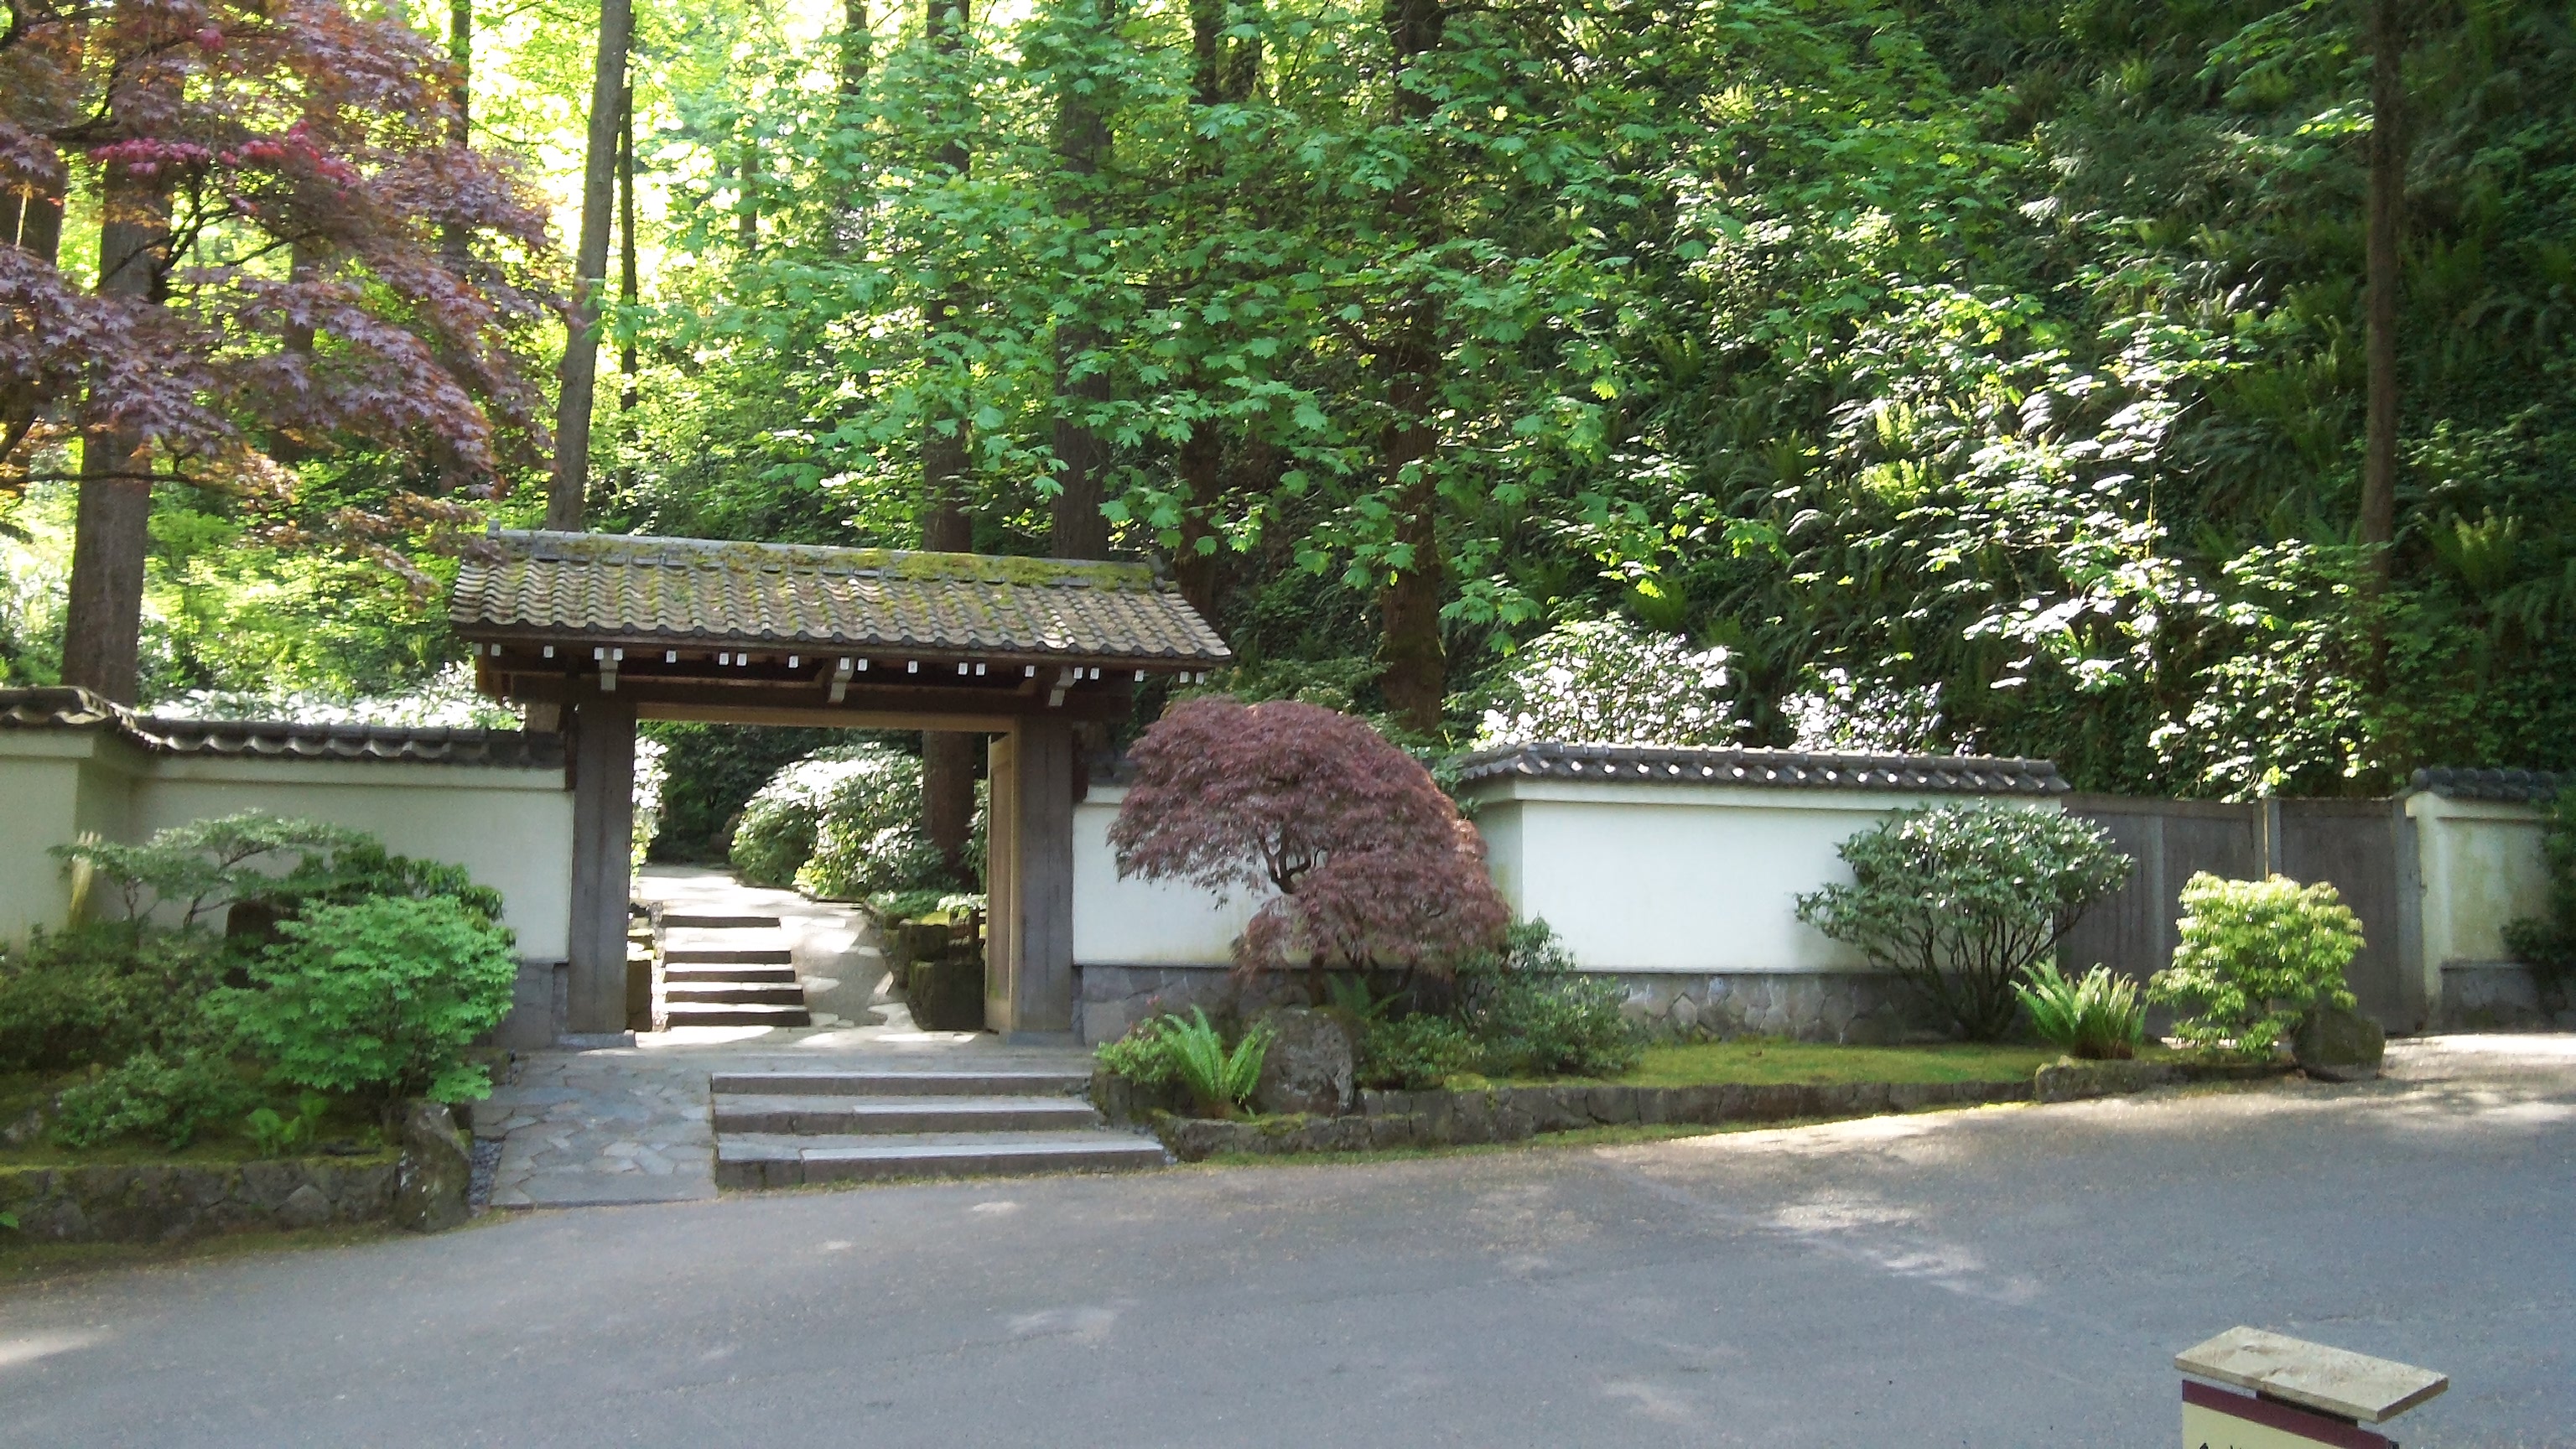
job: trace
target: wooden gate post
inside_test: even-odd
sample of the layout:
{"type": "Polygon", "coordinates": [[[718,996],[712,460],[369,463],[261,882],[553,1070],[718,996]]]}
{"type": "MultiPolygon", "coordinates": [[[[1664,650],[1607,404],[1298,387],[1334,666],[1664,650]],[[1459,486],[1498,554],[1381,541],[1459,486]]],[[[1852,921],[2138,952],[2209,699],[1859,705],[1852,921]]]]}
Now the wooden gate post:
{"type": "Polygon", "coordinates": [[[1075,744],[1070,721],[1040,715],[1022,720],[1007,740],[995,743],[988,809],[988,883],[990,887],[992,967],[988,970],[987,1027],[1015,1041],[1068,1041],[1073,1031],[1072,891],[1072,832],[1075,744]]]}
{"type": "Polygon", "coordinates": [[[577,1035],[613,1034],[627,1029],[625,978],[629,913],[636,708],[630,696],[594,693],[572,710],[573,842],[567,1033],[577,1035]]]}

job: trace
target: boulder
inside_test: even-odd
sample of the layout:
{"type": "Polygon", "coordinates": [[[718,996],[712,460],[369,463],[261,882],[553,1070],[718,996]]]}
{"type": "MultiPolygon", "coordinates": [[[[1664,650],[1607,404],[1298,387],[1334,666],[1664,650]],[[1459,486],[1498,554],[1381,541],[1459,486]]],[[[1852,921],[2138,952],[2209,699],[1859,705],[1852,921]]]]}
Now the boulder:
{"type": "Polygon", "coordinates": [[[306,1182],[294,1190],[275,1210],[273,1215],[277,1226],[289,1229],[301,1229],[321,1226],[330,1220],[332,1211],[328,1197],[314,1183],[306,1182]]]}
{"type": "Polygon", "coordinates": [[[471,1216],[468,1198],[472,1172],[471,1150],[446,1104],[416,1100],[405,1107],[401,1126],[402,1154],[392,1215],[397,1224],[412,1231],[431,1232],[459,1226],[471,1216]]]}
{"type": "Polygon", "coordinates": [[[2313,1078],[2334,1082],[2348,1082],[2375,1079],[2379,1074],[2385,1051],[2385,1033],[2377,1023],[2349,1009],[2322,1005],[2309,1013],[2292,1042],[2293,1054],[2298,1066],[2313,1078]]]}
{"type": "Polygon", "coordinates": [[[1271,1114],[1299,1113],[1337,1117],[1355,1105],[1355,1044],[1343,1025],[1325,1012],[1304,1008],[1275,1008],[1258,1019],[1275,1033],[1263,1061],[1255,1098],[1259,1111],[1271,1114]]]}

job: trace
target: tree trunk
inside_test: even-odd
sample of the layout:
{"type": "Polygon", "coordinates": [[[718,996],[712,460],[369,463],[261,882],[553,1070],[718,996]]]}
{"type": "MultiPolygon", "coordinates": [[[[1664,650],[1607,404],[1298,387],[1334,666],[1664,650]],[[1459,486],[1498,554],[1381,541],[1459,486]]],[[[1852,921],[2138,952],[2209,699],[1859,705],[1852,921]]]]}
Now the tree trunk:
{"type": "MultiPolygon", "coordinates": [[[[148,550],[151,505],[150,452],[140,435],[93,424],[84,436],[83,461],[63,649],[62,680],[128,705],[139,700],[139,624],[148,550]]],[[[103,183],[100,293],[157,302],[168,261],[169,199],[165,181],[137,176],[125,167],[111,167],[103,183]]]]}
{"type": "Polygon", "coordinates": [[[838,91],[846,99],[862,95],[872,63],[872,29],[865,0],[844,0],[844,13],[838,62],[838,91]]]}
{"type": "Polygon", "coordinates": [[[616,157],[632,27],[631,0],[601,0],[600,30],[595,62],[584,175],[582,219],[577,251],[575,289],[567,315],[567,339],[560,370],[554,465],[549,488],[546,527],[566,531],[580,530],[586,498],[598,355],[598,299],[604,290],[614,201],[616,157]]]}
{"type": "MultiPolygon", "coordinates": [[[[1055,339],[1056,416],[1052,436],[1060,489],[1051,506],[1051,553],[1059,558],[1105,558],[1109,541],[1102,496],[1105,450],[1083,413],[1110,400],[1110,384],[1105,371],[1083,371],[1087,357],[1101,345],[1101,334],[1091,320],[1078,315],[1058,321],[1055,339]]],[[[1107,119],[1109,76],[1096,63],[1100,49],[1113,41],[1117,24],[1117,0],[1068,0],[1065,13],[1074,23],[1074,42],[1083,47],[1079,63],[1058,67],[1054,146],[1058,165],[1061,202],[1084,232],[1096,234],[1096,176],[1112,145],[1107,119]]],[[[1072,306],[1086,305],[1078,294],[1072,306]]]]}
{"type": "MultiPolygon", "coordinates": [[[[952,732],[923,733],[924,829],[934,847],[962,878],[964,849],[970,839],[976,736],[952,732]]],[[[963,497],[969,445],[964,416],[950,418],[954,431],[942,432],[937,416],[925,419],[921,445],[924,494],[922,548],[942,552],[972,552],[972,532],[963,497]]],[[[924,28],[933,55],[944,65],[957,55],[968,16],[964,0],[930,0],[924,28]]],[[[924,309],[927,341],[933,347],[963,307],[963,291],[952,283],[934,296],[924,309]]],[[[941,146],[936,160],[953,174],[963,175],[971,160],[962,140],[952,138],[941,146]]]]}
{"type": "MultiPolygon", "coordinates": [[[[473,0],[449,0],[448,56],[453,75],[450,93],[449,144],[459,148],[470,146],[470,109],[472,68],[473,0]]],[[[451,224],[443,229],[441,241],[442,258],[450,271],[463,275],[470,259],[470,231],[464,227],[451,224]]]]}
{"type": "Polygon", "coordinates": [[[756,136],[746,120],[746,129],[739,142],[737,157],[738,204],[736,214],[737,244],[746,257],[757,251],[759,236],[759,206],[760,162],[756,136]]]}
{"type": "MultiPolygon", "coordinates": [[[[1445,573],[1437,534],[1439,495],[1432,469],[1439,438],[1433,415],[1437,393],[1439,306],[1435,298],[1417,289],[1394,308],[1396,335],[1380,347],[1378,364],[1389,414],[1380,441],[1385,486],[1394,499],[1397,541],[1411,552],[1380,592],[1382,689],[1401,724],[1428,735],[1438,729],[1445,695],[1446,663],[1439,616],[1445,573]]],[[[1439,0],[1386,0],[1383,16],[1395,62],[1394,107],[1398,120],[1413,131],[1421,151],[1409,176],[1390,196],[1390,232],[1417,245],[1427,244],[1434,226],[1428,181],[1434,97],[1407,81],[1419,58],[1439,45],[1446,18],[1439,0]]]]}
{"type": "MultiPolygon", "coordinates": [[[[623,90],[618,158],[620,264],[620,302],[631,310],[639,300],[639,270],[636,225],[634,134],[634,92],[631,81],[623,90]]],[[[620,337],[619,366],[621,377],[620,411],[631,411],[637,403],[638,351],[631,327],[620,337]]]]}
{"type": "MultiPolygon", "coordinates": [[[[1180,547],[1173,568],[1182,595],[1201,616],[1212,618],[1219,602],[1221,533],[1216,524],[1225,492],[1222,471],[1225,451],[1223,433],[1216,416],[1196,418],[1176,461],[1183,497],[1180,547]]],[[[1226,34],[1238,8],[1225,0],[1190,0],[1193,67],[1191,100],[1194,106],[1205,107],[1248,101],[1257,80],[1261,52],[1259,38],[1235,39],[1226,34]]],[[[1210,142],[1193,139],[1191,166],[1194,197],[1205,200],[1217,181],[1210,142]]],[[[1268,457],[1272,452],[1262,440],[1247,436],[1246,447],[1268,457]]],[[[1208,389],[1206,378],[1194,371],[1190,386],[1204,394],[1208,389]]],[[[1191,135],[1198,138],[1200,128],[1193,122],[1191,135]]]]}
{"type": "Polygon", "coordinates": [[[2399,389],[2396,338],[2406,164],[2403,107],[2403,40],[2395,0],[2370,0],[2369,40],[2373,53],[2371,85],[2373,125],[2369,138],[2366,256],[2366,354],[2367,380],[2365,464],[2358,534],[2360,543],[2372,549],[2369,579],[2383,587],[2392,575],[2398,456],[2399,389]]]}

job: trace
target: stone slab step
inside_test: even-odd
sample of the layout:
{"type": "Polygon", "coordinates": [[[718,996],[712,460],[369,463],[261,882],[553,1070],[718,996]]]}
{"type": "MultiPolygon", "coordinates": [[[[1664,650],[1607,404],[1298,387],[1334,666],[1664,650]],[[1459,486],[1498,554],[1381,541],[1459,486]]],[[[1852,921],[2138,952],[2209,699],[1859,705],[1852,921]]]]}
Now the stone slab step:
{"type": "Polygon", "coordinates": [[[683,912],[665,912],[661,921],[666,930],[694,930],[775,929],[781,926],[781,918],[773,915],[726,914],[683,912]]]}
{"type": "Polygon", "coordinates": [[[780,1005],[805,1005],[805,999],[802,985],[791,980],[784,982],[727,981],[674,981],[665,983],[665,1001],[672,1003],[762,1003],[780,1005]]]}
{"type": "Polygon", "coordinates": [[[664,980],[674,984],[688,982],[711,983],[753,982],[768,984],[794,984],[798,978],[792,965],[773,963],[671,963],[664,968],[664,980]]]}
{"type": "Polygon", "coordinates": [[[714,1126],[718,1132],[804,1135],[861,1135],[1045,1131],[1099,1127],[1103,1120],[1087,1101],[1071,1096],[930,1096],[836,1097],[792,1094],[774,1095],[718,1095],[714,1098],[714,1126]]]}
{"type": "Polygon", "coordinates": [[[666,962],[677,964],[792,964],[792,951],[786,947],[746,946],[742,947],[687,945],[666,943],[663,954],[666,962]]]}
{"type": "Polygon", "coordinates": [[[665,1020],[668,1026],[743,1026],[798,1027],[812,1024],[806,1006],[750,1003],[698,1003],[665,1001],[665,1020]]]}
{"type": "Polygon", "coordinates": [[[892,1178],[1023,1175],[1047,1172],[1129,1170],[1164,1166],[1169,1160],[1159,1142],[1107,1128],[1083,1131],[819,1137],[731,1134],[718,1136],[715,1174],[720,1187],[790,1187],[824,1182],[892,1178]]]}
{"type": "Polygon", "coordinates": [[[1022,1068],[997,1068],[986,1070],[893,1069],[849,1071],[720,1072],[713,1075],[712,1090],[718,1094],[858,1096],[1060,1096],[1087,1092],[1090,1082],[1089,1072],[1022,1068]]]}

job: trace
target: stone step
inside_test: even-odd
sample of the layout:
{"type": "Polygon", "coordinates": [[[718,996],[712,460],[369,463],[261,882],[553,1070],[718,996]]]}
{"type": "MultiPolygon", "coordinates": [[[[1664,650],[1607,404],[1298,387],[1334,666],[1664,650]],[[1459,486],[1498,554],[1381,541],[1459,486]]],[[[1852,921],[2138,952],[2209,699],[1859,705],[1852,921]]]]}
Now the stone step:
{"type": "Polygon", "coordinates": [[[720,1133],[790,1134],[808,1136],[1042,1131],[1102,1126],[1100,1115],[1083,1099],[1066,1096],[954,1096],[830,1097],[798,1094],[766,1095],[718,1094],[714,1100],[714,1127],[720,1133]]]}
{"type": "Polygon", "coordinates": [[[666,962],[677,964],[792,964],[792,952],[787,947],[732,947],[665,944],[663,955],[666,962]]]}
{"type": "Polygon", "coordinates": [[[890,1069],[854,1071],[719,1072],[713,1075],[712,1090],[718,1094],[833,1096],[1061,1096],[1087,1092],[1091,1080],[1088,1071],[996,1068],[985,1070],[890,1069]]]}
{"type": "Polygon", "coordinates": [[[1066,1171],[1130,1170],[1164,1166],[1170,1159],[1153,1139],[1108,1129],[1074,1131],[910,1134],[824,1137],[730,1134],[718,1136],[715,1172],[719,1187],[786,1187],[836,1181],[894,1178],[1021,1175],[1066,1171]]]}
{"type": "Polygon", "coordinates": [[[781,918],[773,915],[721,914],[682,912],[664,912],[661,925],[667,930],[699,929],[716,930],[757,929],[775,929],[781,926],[781,918]]]}
{"type": "Polygon", "coordinates": [[[763,1003],[781,1005],[803,1005],[805,1001],[803,987],[795,981],[693,981],[666,982],[664,994],[668,1003],[763,1003]]]}
{"type": "Polygon", "coordinates": [[[676,984],[686,982],[705,983],[756,982],[766,984],[794,984],[798,979],[792,965],[773,963],[674,963],[666,966],[663,973],[665,981],[676,984]]]}
{"type": "Polygon", "coordinates": [[[698,1003],[682,1001],[665,1001],[665,1021],[668,1026],[740,1026],[799,1027],[811,1025],[810,1014],[805,1006],[751,1003],[698,1003]]]}

